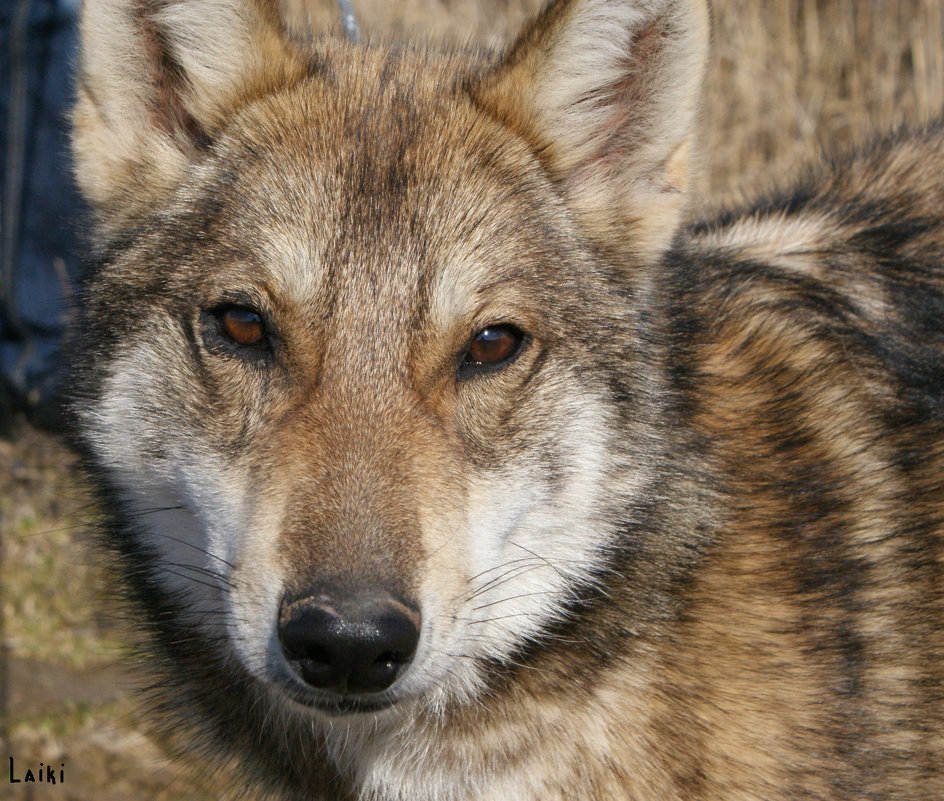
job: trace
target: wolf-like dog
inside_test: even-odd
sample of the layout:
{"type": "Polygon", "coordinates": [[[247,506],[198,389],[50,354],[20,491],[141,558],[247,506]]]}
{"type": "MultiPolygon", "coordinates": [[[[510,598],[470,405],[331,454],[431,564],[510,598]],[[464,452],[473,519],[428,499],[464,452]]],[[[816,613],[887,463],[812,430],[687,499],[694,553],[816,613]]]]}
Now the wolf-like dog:
{"type": "Polygon", "coordinates": [[[160,676],[162,712],[190,721],[265,794],[339,801],[770,801],[944,798],[944,132],[939,124],[894,136],[810,171],[789,190],[693,225],[686,222],[709,18],[703,0],[556,0],[500,54],[287,33],[272,0],[86,0],[74,135],[78,181],[95,210],[95,263],[73,335],[77,434],[108,515],[103,530],[160,676]]]}

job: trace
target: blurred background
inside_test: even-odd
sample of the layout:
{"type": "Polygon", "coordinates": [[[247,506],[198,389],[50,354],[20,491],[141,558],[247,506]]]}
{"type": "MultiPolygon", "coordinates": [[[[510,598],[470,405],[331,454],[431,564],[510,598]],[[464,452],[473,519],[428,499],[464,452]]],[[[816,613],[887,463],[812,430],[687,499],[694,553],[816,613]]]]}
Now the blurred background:
{"type": "MultiPolygon", "coordinates": [[[[0,210],[0,683],[0,799],[92,801],[221,799],[233,796],[225,781],[211,776],[212,759],[187,753],[179,741],[156,734],[134,701],[135,691],[145,680],[128,660],[122,625],[110,608],[106,578],[87,542],[96,516],[58,434],[59,342],[82,262],[82,207],[70,185],[65,131],[75,42],[73,26],[78,0],[4,0],[0,5],[0,147],[4,173],[0,210]],[[43,763],[66,767],[63,786],[9,784],[8,756],[15,756],[17,776],[43,763]]],[[[937,116],[944,107],[944,0],[714,0],[711,61],[702,114],[701,168],[691,213],[694,218],[780,181],[813,158],[903,122],[918,123],[937,116]]],[[[479,41],[498,47],[542,3],[532,0],[352,0],[364,36],[381,37],[427,32],[442,41],[479,41]]],[[[341,31],[336,0],[283,0],[284,14],[292,27],[341,31]]]]}

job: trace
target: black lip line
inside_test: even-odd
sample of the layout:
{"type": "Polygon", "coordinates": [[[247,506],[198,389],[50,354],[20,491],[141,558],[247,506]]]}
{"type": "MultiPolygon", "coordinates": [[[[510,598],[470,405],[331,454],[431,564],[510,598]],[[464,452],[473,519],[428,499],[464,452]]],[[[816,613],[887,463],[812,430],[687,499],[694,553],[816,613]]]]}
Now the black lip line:
{"type": "Polygon", "coordinates": [[[281,679],[276,682],[276,686],[292,701],[302,706],[327,714],[339,716],[345,716],[354,714],[378,712],[396,705],[403,699],[397,698],[383,700],[379,699],[365,700],[346,699],[340,696],[335,700],[321,700],[312,693],[302,690],[295,683],[287,683],[281,679]]]}

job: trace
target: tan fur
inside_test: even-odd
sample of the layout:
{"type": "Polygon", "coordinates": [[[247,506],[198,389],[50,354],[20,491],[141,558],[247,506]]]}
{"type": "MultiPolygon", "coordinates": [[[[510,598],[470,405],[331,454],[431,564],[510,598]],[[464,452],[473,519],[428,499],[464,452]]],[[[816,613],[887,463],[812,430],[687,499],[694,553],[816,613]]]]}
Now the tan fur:
{"type": "Polygon", "coordinates": [[[275,10],[263,3],[249,4],[241,14],[225,1],[204,3],[195,14],[184,4],[160,4],[144,0],[120,5],[90,3],[91,10],[82,16],[81,31],[85,57],[74,114],[76,170],[81,188],[96,206],[109,208],[121,220],[121,209],[155,203],[165,198],[188,168],[194,145],[187,138],[188,128],[196,126],[207,135],[214,134],[234,108],[301,75],[302,65],[285,47],[285,37],[275,10]],[[158,27],[167,27],[170,52],[156,52],[157,45],[148,39],[158,27]],[[176,65],[173,71],[165,68],[172,60],[176,65]]]}
{"type": "Polygon", "coordinates": [[[262,786],[292,798],[391,801],[626,801],[895,798],[936,801],[943,795],[942,394],[942,130],[900,134],[801,177],[791,190],[684,228],[708,35],[706,4],[692,0],[558,0],[500,54],[342,38],[283,28],[273,4],[257,0],[88,0],[74,138],[81,185],[96,209],[98,258],[80,324],[97,347],[77,355],[75,415],[83,448],[109,510],[108,547],[123,559],[125,583],[167,682],[161,709],[189,719],[262,786]],[[317,685],[321,643],[300,656],[283,638],[298,609],[340,591],[371,598],[383,593],[419,625],[419,639],[392,683],[371,691],[317,685]],[[469,358],[484,331],[506,327],[518,332],[514,354],[491,366],[469,358]],[[254,314],[265,336],[248,344],[226,332],[227,313],[254,314]]]}

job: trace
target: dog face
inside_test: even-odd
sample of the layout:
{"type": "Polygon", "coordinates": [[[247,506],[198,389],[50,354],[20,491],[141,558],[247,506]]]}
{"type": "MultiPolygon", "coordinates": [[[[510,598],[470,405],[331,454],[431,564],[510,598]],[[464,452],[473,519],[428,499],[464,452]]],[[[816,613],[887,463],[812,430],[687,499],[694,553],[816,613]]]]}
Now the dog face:
{"type": "Polygon", "coordinates": [[[610,249],[637,265],[665,246],[680,211],[694,76],[676,88],[679,130],[657,146],[639,134],[669,125],[662,95],[693,58],[667,68],[669,56],[700,42],[699,13],[615,3],[559,3],[539,20],[503,60],[485,69],[451,56],[322,42],[299,48],[281,35],[273,10],[260,5],[190,3],[140,6],[91,2],[84,21],[86,76],[76,115],[78,161],[87,196],[97,203],[103,259],[90,287],[87,319],[100,345],[79,405],[91,449],[131,527],[135,548],[147,554],[149,580],[212,643],[293,704],[331,714],[372,711],[418,697],[438,708],[480,692],[490,663],[507,661],[542,634],[597,577],[626,496],[654,481],[658,384],[644,322],[625,301],[647,291],[643,270],[611,270],[598,252],[610,249]],[[119,79],[112,59],[134,44],[129,78],[119,79]],[[125,33],[121,46],[98,41],[105,20],[125,33]],[[596,36],[605,45],[591,63],[580,46],[596,36]]]}
{"type": "Polygon", "coordinates": [[[671,0],[558,0],[500,56],[287,36],[274,4],[260,0],[87,0],[74,138],[80,183],[96,210],[97,261],[75,331],[77,424],[108,513],[104,530],[160,668],[162,698],[262,781],[296,798],[333,800],[778,798],[939,797],[940,640],[940,297],[939,197],[940,127],[891,138],[748,210],[677,231],[686,192],[692,123],[705,53],[705,7],[671,0]]]}

